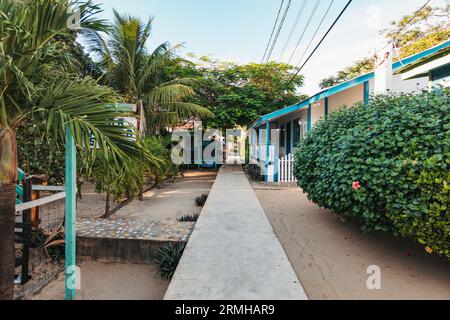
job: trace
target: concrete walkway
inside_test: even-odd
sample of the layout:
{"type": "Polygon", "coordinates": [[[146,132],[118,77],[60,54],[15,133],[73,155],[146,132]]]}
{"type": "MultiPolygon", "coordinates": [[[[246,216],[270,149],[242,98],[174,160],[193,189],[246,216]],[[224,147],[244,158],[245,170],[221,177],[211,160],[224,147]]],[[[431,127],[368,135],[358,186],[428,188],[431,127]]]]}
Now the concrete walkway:
{"type": "Polygon", "coordinates": [[[307,297],[301,285],[252,188],[240,166],[228,166],[221,169],[204,208],[192,234],[174,277],[165,296],[165,300],[306,300],[307,297]]]}

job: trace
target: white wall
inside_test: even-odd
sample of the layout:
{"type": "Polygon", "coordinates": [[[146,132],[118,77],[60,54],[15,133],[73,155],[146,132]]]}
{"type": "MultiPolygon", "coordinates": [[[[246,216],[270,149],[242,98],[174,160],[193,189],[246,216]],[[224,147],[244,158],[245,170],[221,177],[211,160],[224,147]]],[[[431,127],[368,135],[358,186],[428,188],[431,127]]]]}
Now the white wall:
{"type": "Polygon", "coordinates": [[[394,75],[393,80],[392,87],[391,91],[395,93],[408,93],[415,92],[423,90],[427,90],[429,86],[429,77],[417,78],[418,79],[403,80],[401,79],[401,75],[394,75]]]}
{"type": "Polygon", "coordinates": [[[364,86],[365,85],[361,84],[356,86],[336,94],[329,97],[329,114],[340,109],[344,106],[350,106],[356,103],[360,102],[364,100],[364,86]]]}

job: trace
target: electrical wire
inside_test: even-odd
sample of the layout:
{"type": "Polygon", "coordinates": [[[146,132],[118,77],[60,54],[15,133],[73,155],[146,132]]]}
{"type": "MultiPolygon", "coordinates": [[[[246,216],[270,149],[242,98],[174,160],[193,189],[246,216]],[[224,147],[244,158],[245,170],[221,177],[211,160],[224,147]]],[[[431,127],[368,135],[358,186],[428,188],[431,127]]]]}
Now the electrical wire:
{"type": "Polygon", "coordinates": [[[296,18],[290,32],[288,37],[286,41],[281,54],[280,53],[279,61],[281,61],[282,60],[284,55],[296,29],[306,6],[306,4],[307,0],[303,0],[303,2],[300,8],[296,18]]]}
{"type": "Polygon", "coordinates": [[[341,18],[348,8],[353,1],[354,0],[349,0],[338,16],[319,42],[306,60],[302,65],[296,72],[288,83],[286,87],[290,87],[289,86],[295,79],[304,67],[309,61],[315,53],[319,48],[323,42],[341,18]]]}
{"type": "Polygon", "coordinates": [[[316,37],[318,32],[323,24],[331,8],[334,3],[334,0],[332,0],[325,13],[312,38],[305,50],[296,67],[298,67],[305,56],[311,45],[316,37]]]}
{"type": "Polygon", "coordinates": [[[287,63],[288,65],[291,62],[307,30],[314,16],[317,9],[321,2],[321,0],[316,0],[316,3],[311,14],[303,31],[300,38],[297,43],[287,63]]]}
{"type": "Polygon", "coordinates": [[[290,7],[292,0],[289,0],[287,5],[283,16],[281,20],[276,34],[273,40],[273,42],[270,50],[266,58],[266,62],[268,62],[270,59],[277,42],[280,35],[285,21],[290,8],[290,7]]]}
{"type": "Polygon", "coordinates": [[[275,32],[276,27],[277,27],[280,16],[284,3],[285,0],[282,0],[280,6],[271,34],[265,50],[264,55],[262,59],[261,64],[264,62],[270,46],[275,32]]]}
{"type": "Polygon", "coordinates": [[[415,12],[410,20],[404,24],[402,28],[395,33],[392,37],[393,41],[388,41],[387,45],[386,45],[381,49],[376,51],[375,54],[376,55],[387,48],[393,43],[395,43],[396,39],[397,36],[416,18],[417,18],[419,13],[426,8],[431,1],[432,0],[427,0],[425,4],[422,6],[416,11],[415,12]]]}

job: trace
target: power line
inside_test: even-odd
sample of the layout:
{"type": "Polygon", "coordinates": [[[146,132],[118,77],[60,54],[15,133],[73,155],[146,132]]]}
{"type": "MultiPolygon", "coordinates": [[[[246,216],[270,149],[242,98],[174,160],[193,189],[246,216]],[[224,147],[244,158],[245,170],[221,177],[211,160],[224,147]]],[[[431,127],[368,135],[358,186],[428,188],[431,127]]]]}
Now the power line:
{"type": "Polygon", "coordinates": [[[270,50],[266,58],[266,62],[268,62],[270,59],[274,49],[279,37],[281,32],[288,13],[289,11],[292,0],[288,0],[288,4],[287,5],[283,16],[281,20],[276,34],[273,40],[273,42],[270,50]]]}
{"type": "Polygon", "coordinates": [[[317,9],[321,2],[321,0],[316,0],[316,3],[304,29],[299,40],[298,41],[287,63],[290,64],[302,40],[314,16],[317,9]]]}
{"type": "Polygon", "coordinates": [[[293,76],[287,85],[287,87],[293,82],[300,72],[309,61],[315,53],[319,48],[323,42],[327,37],[332,30],[343,15],[348,8],[352,2],[354,0],[349,0],[346,5],[343,9],[330,27],[312,52],[303,64],[297,71],[293,76]]]}
{"type": "Polygon", "coordinates": [[[322,18],[322,19],[315,32],[304,52],[296,67],[298,67],[305,56],[312,43],[316,37],[318,32],[323,24],[334,2],[334,0],[332,0],[325,13],[322,18]]]}
{"type": "MultiPolygon", "coordinates": [[[[395,39],[406,27],[407,26],[416,18],[417,18],[419,13],[426,8],[431,1],[432,0],[427,0],[425,4],[422,6],[414,13],[412,18],[406,22],[400,30],[397,30],[392,37],[394,41],[393,42],[395,42],[395,39]]],[[[389,43],[381,49],[375,52],[375,55],[378,55],[379,52],[384,50],[392,44],[391,40],[387,42],[389,43]]]]}
{"type": "Polygon", "coordinates": [[[261,64],[264,62],[267,54],[275,32],[276,26],[277,26],[284,3],[285,0],[282,0],[280,6],[271,34],[265,50],[264,55],[262,59],[261,64]]]}
{"type": "Polygon", "coordinates": [[[421,7],[414,13],[412,18],[406,23],[404,25],[401,29],[396,32],[393,38],[394,38],[401,32],[406,28],[406,26],[410,24],[418,15],[422,10],[426,8],[431,1],[432,0],[427,0],[425,4],[421,7]]]}
{"type": "Polygon", "coordinates": [[[297,27],[304,10],[306,6],[306,1],[308,0],[303,0],[303,2],[300,8],[296,18],[290,32],[288,37],[286,41],[283,49],[279,59],[281,61],[285,53],[290,42],[297,27]]]}

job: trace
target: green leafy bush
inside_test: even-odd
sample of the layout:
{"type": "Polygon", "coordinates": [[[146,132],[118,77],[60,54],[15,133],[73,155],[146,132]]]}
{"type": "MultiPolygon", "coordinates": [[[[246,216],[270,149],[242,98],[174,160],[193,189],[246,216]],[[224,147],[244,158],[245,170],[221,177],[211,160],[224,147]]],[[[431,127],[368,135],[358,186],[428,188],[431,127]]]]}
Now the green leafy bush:
{"type": "Polygon", "coordinates": [[[48,181],[49,185],[59,185],[64,184],[65,166],[65,149],[63,145],[58,144],[56,140],[41,134],[40,134],[35,125],[34,121],[30,117],[21,123],[17,131],[18,166],[25,171],[33,175],[44,174],[48,177],[48,181]]]}
{"type": "Polygon", "coordinates": [[[345,219],[349,218],[356,219],[361,223],[364,231],[390,231],[398,235],[414,239],[424,246],[428,252],[434,252],[444,255],[450,259],[450,196],[449,192],[450,138],[450,113],[449,90],[438,90],[434,92],[424,92],[419,94],[383,95],[372,98],[368,105],[359,104],[351,108],[345,108],[328,116],[326,120],[319,122],[311,134],[300,143],[296,156],[295,173],[301,188],[308,194],[308,198],[320,206],[332,210],[345,219]]]}
{"type": "Polygon", "coordinates": [[[186,246],[186,243],[169,243],[165,244],[158,250],[157,255],[155,260],[159,273],[163,280],[171,280],[175,272],[186,246]]]}
{"type": "Polygon", "coordinates": [[[156,136],[150,136],[145,138],[144,143],[144,147],[152,154],[156,156],[160,159],[160,163],[157,167],[153,167],[151,171],[154,175],[156,179],[156,184],[158,185],[165,181],[167,178],[171,178],[175,180],[179,173],[179,167],[172,162],[171,155],[171,142],[170,137],[156,136]]]}

